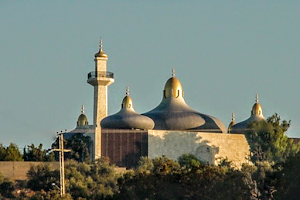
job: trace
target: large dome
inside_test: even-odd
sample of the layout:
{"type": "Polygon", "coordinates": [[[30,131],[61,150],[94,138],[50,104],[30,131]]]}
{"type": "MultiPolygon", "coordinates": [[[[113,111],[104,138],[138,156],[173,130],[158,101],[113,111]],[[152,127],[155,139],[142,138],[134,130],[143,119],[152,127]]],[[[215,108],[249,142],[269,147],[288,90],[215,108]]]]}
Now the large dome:
{"type": "Polygon", "coordinates": [[[133,107],[133,103],[131,97],[130,97],[127,92],[122,102],[121,109],[118,113],[107,117],[102,120],[100,124],[102,128],[113,129],[141,129],[145,130],[149,129],[153,129],[154,125],[154,124],[153,120],[148,117],[136,113],[133,107]]]}
{"type": "Polygon", "coordinates": [[[266,120],[264,116],[263,115],[262,107],[258,102],[258,95],[256,95],[256,101],[254,105],[252,107],[251,114],[249,118],[241,122],[237,123],[232,126],[231,125],[230,132],[233,133],[245,133],[249,125],[253,122],[257,122],[263,120],[265,121],[266,120]]]}
{"type": "Polygon", "coordinates": [[[144,115],[151,118],[155,124],[154,129],[161,130],[187,130],[196,131],[215,132],[219,132],[226,133],[226,128],[223,123],[219,120],[211,116],[197,112],[190,108],[186,103],[183,97],[184,96],[182,86],[179,80],[174,76],[173,76],[166,82],[163,93],[163,98],[161,102],[157,107],[152,110],[148,112],[143,114],[144,115]]]}

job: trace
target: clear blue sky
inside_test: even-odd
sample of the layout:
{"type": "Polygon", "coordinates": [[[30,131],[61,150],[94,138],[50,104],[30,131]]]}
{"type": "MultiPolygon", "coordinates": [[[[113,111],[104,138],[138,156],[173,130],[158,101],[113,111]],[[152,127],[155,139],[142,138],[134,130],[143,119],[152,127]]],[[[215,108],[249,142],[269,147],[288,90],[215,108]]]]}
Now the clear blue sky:
{"type": "Polygon", "coordinates": [[[115,73],[115,83],[109,87],[109,114],[117,113],[125,93],[125,87],[130,86],[130,95],[133,99],[136,112],[142,113],[148,111],[157,106],[162,98],[163,85],[171,75],[172,68],[176,69],[176,77],[182,82],[186,102],[195,110],[218,118],[227,126],[231,119],[231,112],[235,113],[237,122],[248,119],[257,92],[266,118],[277,112],[284,119],[292,120],[292,125],[288,133],[292,137],[300,137],[300,77],[300,1],[182,1],[176,0],[156,1],[19,1],[1,0],[0,5],[0,81],[0,142],[5,145],[11,142],[16,143],[21,148],[28,144],[36,144],[43,143],[46,149],[54,141],[55,131],[63,129],[71,130],[75,128],[82,103],[86,108],[86,114],[91,125],[92,122],[93,87],[86,83],[87,73],[94,70],[94,54],[98,51],[99,37],[103,38],[104,51],[109,55],[108,70],[115,73]]]}

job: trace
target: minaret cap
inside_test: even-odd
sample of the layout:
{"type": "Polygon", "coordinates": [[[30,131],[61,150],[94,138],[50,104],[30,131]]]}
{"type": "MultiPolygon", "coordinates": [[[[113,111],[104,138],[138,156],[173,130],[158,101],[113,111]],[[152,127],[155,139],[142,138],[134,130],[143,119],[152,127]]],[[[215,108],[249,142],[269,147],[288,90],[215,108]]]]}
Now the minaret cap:
{"type": "Polygon", "coordinates": [[[95,57],[100,57],[107,58],[108,57],[106,53],[104,53],[103,49],[102,38],[100,38],[99,51],[99,52],[95,54],[95,57]]]}

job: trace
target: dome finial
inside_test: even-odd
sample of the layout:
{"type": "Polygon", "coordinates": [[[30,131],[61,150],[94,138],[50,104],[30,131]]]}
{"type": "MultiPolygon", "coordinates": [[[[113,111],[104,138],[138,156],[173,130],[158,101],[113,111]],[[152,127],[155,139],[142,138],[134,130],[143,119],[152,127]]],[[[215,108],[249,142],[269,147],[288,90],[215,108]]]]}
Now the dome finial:
{"type": "Polygon", "coordinates": [[[81,113],[84,114],[84,105],[82,105],[81,109],[81,113]]]}
{"type": "Polygon", "coordinates": [[[102,37],[100,37],[99,52],[95,54],[95,57],[100,57],[107,58],[108,56],[107,55],[103,50],[103,46],[102,37]]]}
{"type": "Polygon", "coordinates": [[[232,122],[235,122],[235,115],[236,114],[232,113],[232,122]]]}
{"type": "Polygon", "coordinates": [[[175,77],[175,70],[176,69],[172,68],[172,77],[175,77]]]}
{"type": "Polygon", "coordinates": [[[129,87],[127,85],[126,90],[126,96],[129,96],[129,87]]]}
{"type": "Polygon", "coordinates": [[[258,94],[256,94],[256,98],[255,102],[258,103],[258,94]]]}
{"type": "Polygon", "coordinates": [[[99,48],[100,52],[103,52],[103,44],[102,37],[100,37],[100,41],[99,48]]]}

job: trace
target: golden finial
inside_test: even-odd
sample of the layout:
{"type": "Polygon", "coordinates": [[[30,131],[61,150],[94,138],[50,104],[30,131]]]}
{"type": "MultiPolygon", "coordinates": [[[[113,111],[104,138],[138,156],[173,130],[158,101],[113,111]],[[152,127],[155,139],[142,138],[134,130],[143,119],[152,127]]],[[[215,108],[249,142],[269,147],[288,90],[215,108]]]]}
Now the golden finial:
{"type": "Polygon", "coordinates": [[[175,77],[175,70],[176,69],[172,68],[172,77],[175,77]]]}
{"type": "Polygon", "coordinates": [[[103,51],[102,46],[103,48],[103,44],[102,37],[100,37],[100,40],[99,49],[101,53],[103,51]]]}
{"type": "Polygon", "coordinates": [[[102,57],[107,58],[107,54],[103,52],[103,46],[102,37],[100,37],[99,52],[95,54],[95,57],[102,57]]]}
{"type": "Polygon", "coordinates": [[[129,96],[129,87],[126,87],[126,96],[129,96]]]}
{"type": "Polygon", "coordinates": [[[84,114],[84,105],[82,105],[81,109],[81,113],[84,114]]]}
{"type": "Polygon", "coordinates": [[[232,122],[235,122],[235,115],[236,114],[232,113],[232,122]]]}
{"type": "Polygon", "coordinates": [[[256,94],[256,98],[255,102],[258,103],[258,94],[256,94]]]}

